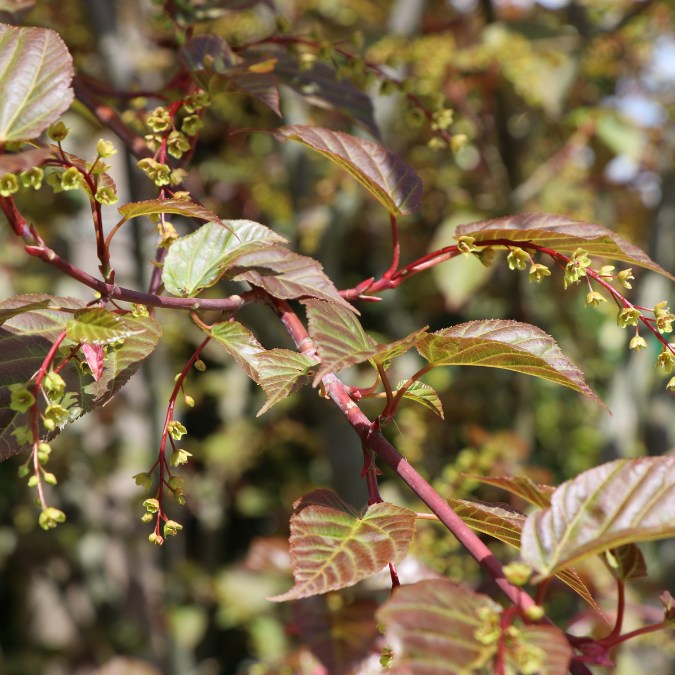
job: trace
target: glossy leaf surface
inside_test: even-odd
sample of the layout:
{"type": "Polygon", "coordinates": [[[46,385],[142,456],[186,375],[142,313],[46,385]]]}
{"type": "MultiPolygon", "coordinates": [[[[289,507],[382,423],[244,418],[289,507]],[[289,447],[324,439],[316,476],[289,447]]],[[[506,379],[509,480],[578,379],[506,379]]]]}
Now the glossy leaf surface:
{"type": "Polygon", "coordinates": [[[390,672],[400,675],[412,673],[416,675],[451,675],[473,672],[490,661],[497,648],[496,640],[486,644],[478,639],[477,632],[487,624],[491,615],[498,620],[502,608],[489,597],[474,592],[467,587],[443,579],[422,581],[414,584],[399,587],[377,613],[378,622],[384,624],[386,642],[393,648],[394,660],[390,672]]]}
{"type": "Polygon", "coordinates": [[[434,366],[479,366],[500,368],[538,377],[570,388],[605,406],[586,384],[582,373],[560,349],[553,338],[540,329],[529,324],[507,320],[481,320],[461,324],[429,334],[420,340],[417,346],[419,353],[434,366]]]}
{"type": "Polygon", "coordinates": [[[274,405],[310,382],[317,363],[306,355],[286,349],[274,349],[261,352],[255,356],[255,362],[258,373],[258,382],[269,398],[256,416],[262,415],[274,405]]]}
{"type": "Polygon", "coordinates": [[[456,236],[471,236],[478,242],[498,240],[508,240],[514,242],[528,242],[564,253],[572,253],[578,248],[583,248],[591,255],[621,261],[653,270],[675,281],[675,277],[653,261],[640,249],[605,227],[574,220],[564,216],[533,213],[512,216],[458,226],[456,236]]]}
{"type": "Polygon", "coordinates": [[[647,457],[633,460],[619,460],[593,468],[562,484],[553,494],[550,507],[533,513],[528,519],[522,534],[522,554],[527,563],[544,575],[549,575],[578,560],[624,544],[675,536],[675,457],[647,457]]]}
{"type": "Polygon", "coordinates": [[[70,107],[74,94],[71,85],[73,77],[73,62],[67,48],[59,35],[53,30],[41,28],[17,28],[0,23],[0,89],[4,93],[0,100],[0,142],[34,139],[70,107]]]}
{"type": "Polygon", "coordinates": [[[419,208],[422,191],[422,182],[410,166],[398,157],[377,144],[342,132],[337,132],[323,128],[304,125],[292,125],[279,128],[275,133],[276,137],[283,141],[293,140],[308,146],[326,157],[349,173],[380,201],[392,215],[402,215],[415,212],[419,208]]]}
{"type": "Polygon", "coordinates": [[[119,341],[142,330],[128,322],[125,317],[102,308],[89,308],[78,311],[75,315],[66,325],[67,337],[74,342],[95,345],[103,345],[119,341]]]}
{"type": "MultiPolygon", "coordinates": [[[[422,382],[416,381],[408,388],[402,397],[420,404],[430,410],[442,419],[444,419],[444,413],[441,401],[435,390],[430,386],[422,382]]],[[[396,388],[400,390],[405,381],[399,382],[396,388]]]]}
{"type": "Polygon", "coordinates": [[[270,599],[274,601],[294,600],[348,587],[379,571],[389,562],[400,562],[406,554],[414,533],[415,525],[415,514],[407,509],[385,502],[372,505],[361,515],[333,493],[321,488],[294,502],[294,514],[291,519],[290,549],[295,585],[288,592],[270,599]]]}
{"type": "Polygon", "coordinates": [[[236,321],[229,321],[215,324],[211,329],[209,334],[231,355],[246,374],[257,383],[259,378],[256,365],[257,357],[264,349],[252,332],[242,324],[236,321]]]}
{"type": "Polygon", "coordinates": [[[178,239],[171,246],[166,256],[162,276],[162,280],[167,290],[175,295],[187,297],[195,296],[204,289],[215,284],[236,261],[246,254],[285,240],[267,227],[249,220],[213,221],[207,223],[194,232],[178,239]]]}

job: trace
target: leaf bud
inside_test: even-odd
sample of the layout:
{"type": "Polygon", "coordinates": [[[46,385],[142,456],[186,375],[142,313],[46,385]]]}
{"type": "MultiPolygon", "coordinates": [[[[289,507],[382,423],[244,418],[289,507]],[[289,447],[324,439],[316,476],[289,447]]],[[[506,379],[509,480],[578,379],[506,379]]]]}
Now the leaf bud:
{"type": "Polygon", "coordinates": [[[206,365],[204,361],[200,359],[197,359],[194,364],[195,369],[203,373],[206,369],[206,365]]]}
{"type": "Polygon", "coordinates": [[[56,477],[53,473],[47,472],[46,471],[43,473],[43,477],[46,483],[50,485],[56,485],[58,482],[56,477]]]}
{"type": "Polygon", "coordinates": [[[20,186],[19,181],[17,177],[14,173],[5,173],[0,179],[0,195],[3,197],[8,197],[14,194],[18,191],[20,186]]]}
{"type": "Polygon", "coordinates": [[[193,397],[189,395],[184,395],[184,401],[187,406],[191,408],[195,406],[195,401],[193,397]]]}
{"type": "Polygon", "coordinates": [[[39,479],[37,475],[33,474],[34,475],[31,475],[27,482],[27,484],[29,488],[35,487],[39,484],[39,479]]]}
{"type": "Polygon", "coordinates": [[[504,566],[503,568],[504,574],[507,580],[514,585],[519,586],[524,586],[529,580],[532,574],[532,570],[526,563],[515,561],[504,566]]]}
{"type": "Polygon", "coordinates": [[[522,271],[525,270],[527,263],[530,262],[530,256],[523,249],[516,247],[511,249],[507,257],[509,269],[522,271]]]}
{"type": "Polygon", "coordinates": [[[648,347],[647,342],[639,335],[635,335],[631,340],[629,344],[629,349],[639,351],[648,347]]]}
{"type": "Polygon", "coordinates": [[[68,135],[70,130],[66,127],[62,120],[60,120],[50,125],[47,132],[50,139],[58,143],[64,140],[68,135]]]}
{"type": "Polygon", "coordinates": [[[618,273],[617,277],[618,281],[626,288],[631,290],[632,286],[629,282],[629,280],[634,280],[634,277],[632,273],[632,268],[628,268],[618,273]]]}

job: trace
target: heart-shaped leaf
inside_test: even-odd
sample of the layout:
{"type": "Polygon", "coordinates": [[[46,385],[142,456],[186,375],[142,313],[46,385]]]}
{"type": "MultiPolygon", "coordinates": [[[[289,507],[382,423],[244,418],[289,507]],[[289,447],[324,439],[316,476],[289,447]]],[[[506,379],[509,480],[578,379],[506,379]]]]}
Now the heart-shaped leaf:
{"type": "Polygon", "coordinates": [[[574,252],[577,248],[583,248],[591,255],[625,262],[653,270],[675,281],[675,277],[653,261],[640,249],[605,227],[573,220],[564,216],[533,213],[535,214],[521,214],[459,226],[456,231],[456,237],[471,236],[477,242],[494,242],[501,245],[506,241],[513,243],[530,243],[549,248],[564,253],[574,252]]]}
{"type": "Polygon", "coordinates": [[[582,373],[560,349],[554,339],[540,329],[529,324],[507,320],[480,320],[461,324],[429,334],[421,338],[417,345],[418,352],[433,366],[448,366],[455,365],[495,367],[527,374],[557,383],[570,388],[590,398],[606,407],[586,384],[582,373]]]}
{"type": "Polygon", "coordinates": [[[526,476],[521,476],[513,477],[507,476],[489,477],[470,474],[467,477],[485,484],[496,486],[521,498],[531,504],[544,508],[550,506],[550,497],[555,490],[554,486],[537,484],[530,478],[526,476]]]}
{"type": "Polygon", "coordinates": [[[379,346],[363,329],[353,313],[339,306],[317,300],[309,300],[305,302],[309,324],[308,331],[316,345],[321,359],[321,365],[314,379],[315,387],[323,376],[330,372],[338,372],[344,368],[373,359],[382,363],[403,354],[417,344],[426,329],[421,329],[402,339],[379,346]]]}
{"type": "Polygon", "coordinates": [[[143,332],[142,328],[134,327],[128,322],[126,317],[102,308],[88,308],[76,312],[75,316],[66,325],[67,337],[77,343],[86,343],[92,345],[102,345],[117,342],[138,332],[143,332]]]}
{"type": "Polygon", "coordinates": [[[397,588],[390,599],[379,609],[376,615],[378,622],[385,625],[385,642],[393,648],[394,660],[391,669],[387,671],[397,675],[412,673],[423,675],[452,675],[475,672],[489,663],[497,649],[497,640],[480,640],[481,633],[498,631],[499,619],[502,608],[489,597],[472,591],[468,587],[443,579],[423,581],[397,588]]]}
{"type": "Polygon", "coordinates": [[[522,534],[522,555],[527,563],[544,575],[550,575],[577,560],[626,544],[675,536],[675,457],[646,457],[632,460],[619,460],[593,468],[562,484],[553,494],[550,507],[535,512],[529,517],[522,534]]]}
{"type": "Polygon", "coordinates": [[[314,259],[297,254],[281,246],[269,246],[241,256],[227,276],[236,281],[245,281],[255,286],[262,288],[275,297],[283,299],[310,298],[318,298],[341,306],[355,312],[354,308],[342,298],[331,280],[326,276],[320,263],[314,259]]]}
{"type": "Polygon", "coordinates": [[[162,279],[167,290],[175,295],[187,297],[195,296],[204,289],[215,284],[236,261],[246,254],[286,240],[263,225],[248,220],[212,221],[207,223],[194,232],[178,239],[172,244],[165,258],[162,279]]]}
{"type": "MultiPolygon", "coordinates": [[[[448,503],[462,520],[473,529],[488,535],[520,550],[521,546],[521,536],[527,517],[506,504],[490,503],[460,499],[448,499],[448,503]]],[[[605,619],[601,609],[574,568],[568,566],[554,575],[571,588],[583,598],[605,619]]]]}
{"type": "Polygon", "coordinates": [[[415,513],[399,506],[384,502],[371,505],[362,515],[330,491],[321,488],[294,502],[294,513],[290,522],[290,548],[295,584],[287,593],[269,598],[275,602],[298,599],[348,587],[377,572],[390,562],[399,563],[406,554],[415,530],[415,513]]]}
{"type": "Polygon", "coordinates": [[[255,356],[255,366],[258,373],[258,381],[269,398],[256,416],[262,415],[274,405],[310,382],[317,363],[306,355],[286,349],[273,349],[260,352],[255,356]]]}
{"type": "Polygon", "coordinates": [[[257,356],[265,351],[251,331],[242,324],[236,321],[229,321],[215,324],[211,329],[209,334],[228,352],[247,375],[256,382],[260,379],[257,370],[257,356]]]}
{"type": "Polygon", "coordinates": [[[564,633],[555,626],[533,625],[518,627],[518,632],[514,639],[507,641],[505,652],[507,662],[511,664],[517,673],[537,673],[537,675],[567,675],[571,659],[573,655],[572,648],[564,633]]]}
{"type": "Polygon", "coordinates": [[[36,137],[69,108],[74,96],[71,84],[73,77],[73,62],[66,46],[58,34],[53,30],[41,28],[17,28],[0,23],[0,90],[4,93],[0,100],[0,142],[28,140],[36,137]]]}
{"type": "Polygon", "coordinates": [[[375,197],[379,200],[392,215],[402,215],[412,213],[418,210],[422,193],[422,182],[411,167],[398,157],[377,144],[345,133],[306,125],[291,125],[278,128],[274,135],[281,141],[297,141],[315,150],[345,170],[359,182],[375,197]]]}

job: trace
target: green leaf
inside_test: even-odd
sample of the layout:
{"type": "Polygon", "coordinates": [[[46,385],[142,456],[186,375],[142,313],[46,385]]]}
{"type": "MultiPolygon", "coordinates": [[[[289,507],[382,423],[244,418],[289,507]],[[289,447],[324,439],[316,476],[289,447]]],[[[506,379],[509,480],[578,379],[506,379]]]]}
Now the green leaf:
{"type": "Polygon", "coordinates": [[[256,416],[261,416],[274,405],[310,382],[317,364],[314,360],[303,354],[285,349],[273,349],[260,352],[255,356],[255,364],[258,374],[258,382],[269,398],[256,416]]]}
{"type": "MultiPolygon", "coordinates": [[[[449,498],[448,503],[462,520],[473,529],[493,537],[519,550],[521,546],[521,536],[527,517],[506,504],[481,502],[449,498]]],[[[583,598],[604,618],[602,610],[591,595],[590,591],[574,568],[569,567],[558,572],[554,575],[571,588],[583,598]]]]}
{"type": "Polygon", "coordinates": [[[46,308],[51,305],[51,299],[46,299],[35,301],[31,299],[35,296],[16,296],[4,302],[0,303],[0,325],[17,315],[28,312],[46,308]],[[17,298],[21,298],[18,302],[14,302],[17,298]]]}
{"type": "MultiPolygon", "coordinates": [[[[227,221],[223,221],[212,211],[194,202],[172,199],[156,199],[137,202],[130,202],[119,207],[118,211],[128,220],[136,217],[163,214],[173,214],[185,216],[220,224],[227,229],[231,231],[231,223],[227,221]]],[[[247,223],[252,221],[233,221],[247,223]]]]}
{"type": "Polygon", "coordinates": [[[248,220],[213,221],[207,223],[194,232],[174,241],[166,256],[162,276],[163,283],[168,291],[175,295],[187,297],[193,297],[206,288],[215,284],[232,265],[244,255],[270,246],[274,243],[286,241],[282,237],[263,225],[248,220]]]}
{"type": "Polygon", "coordinates": [[[489,477],[471,474],[467,477],[485,484],[496,486],[521,498],[533,505],[545,508],[549,506],[551,494],[555,491],[555,487],[547,485],[536,484],[532,479],[526,476],[511,477],[509,476],[489,477]]]}
{"type": "Polygon", "coordinates": [[[357,311],[346,301],[341,296],[331,280],[326,276],[320,263],[314,259],[297,254],[281,246],[269,246],[241,256],[227,276],[236,281],[245,281],[255,286],[262,288],[275,297],[283,299],[310,298],[318,298],[348,309],[353,312],[357,311]]]}
{"type": "Polygon", "coordinates": [[[647,566],[643,555],[639,547],[635,544],[631,543],[606,551],[605,556],[607,564],[616,576],[623,581],[627,581],[633,579],[643,578],[647,576],[647,566]]]}
{"type": "Polygon", "coordinates": [[[626,544],[675,536],[675,457],[646,457],[632,460],[619,460],[593,468],[562,484],[553,494],[550,507],[535,512],[528,519],[522,534],[522,554],[527,563],[544,575],[550,575],[577,560],[626,544]]]}
{"type": "Polygon", "coordinates": [[[397,563],[405,557],[415,531],[415,514],[407,509],[385,502],[373,504],[361,515],[329,490],[319,489],[294,502],[294,513],[290,522],[290,549],[295,585],[288,592],[268,599],[276,602],[294,600],[348,587],[377,572],[390,562],[397,563]]]}
{"type": "Polygon", "coordinates": [[[281,141],[293,140],[304,144],[320,153],[349,173],[383,204],[392,215],[402,215],[412,213],[418,210],[422,193],[422,182],[411,167],[398,157],[377,144],[345,133],[306,125],[281,126],[274,134],[281,141]]]}
{"type": "Polygon", "coordinates": [[[99,345],[115,343],[143,330],[138,328],[132,328],[126,317],[102,308],[88,308],[76,312],[75,316],[66,325],[67,337],[74,342],[99,345]]]}
{"type": "Polygon", "coordinates": [[[385,640],[394,650],[393,670],[397,673],[408,673],[442,675],[455,675],[474,672],[488,664],[495,653],[500,632],[499,619],[502,608],[489,597],[472,591],[468,587],[443,579],[434,579],[396,588],[391,598],[378,611],[376,615],[378,622],[385,625],[385,640]],[[479,639],[480,633],[488,633],[495,638],[479,639]]]}
{"type": "Polygon", "coordinates": [[[505,653],[507,662],[511,664],[518,673],[537,673],[537,675],[567,675],[571,659],[573,655],[572,648],[565,634],[555,626],[535,625],[518,626],[517,635],[511,640],[507,640],[505,653]]]}
{"type": "Polygon", "coordinates": [[[574,220],[564,216],[534,213],[522,214],[458,226],[456,236],[473,236],[476,242],[494,242],[498,243],[506,241],[522,245],[530,243],[549,248],[564,253],[572,253],[578,248],[583,248],[589,255],[618,260],[655,271],[675,281],[675,277],[653,261],[640,249],[605,227],[574,220]]]}
{"type": "MultiPolygon", "coordinates": [[[[402,397],[416,402],[424,406],[442,419],[444,419],[444,413],[441,401],[435,390],[430,386],[422,382],[416,381],[407,389],[402,397]]],[[[398,383],[396,390],[400,389],[406,382],[405,380],[398,383]]]]}
{"type": "Polygon", "coordinates": [[[256,382],[260,381],[257,369],[257,356],[265,351],[251,331],[242,324],[235,320],[216,324],[210,329],[210,335],[234,358],[236,362],[248,376],[256,382]]]}
{"type": "Polygon", "coordinates": [[[73,62],[66,46],[58,34],[53,30],[41,28],[17,28],[0,23],[0,90],[4,93],[0,100],[0,142],[26,140],[35,138],[69,108],[74,96],[71,84],[73,76],[73,62]]]}
{"type": "Polygon", "coordinates": [[[328,64],[317,61],[308,69],[302,67],[296,58],[286,52],[280,51],[265,52],[269,56],[277,59],[275,70],[282,82],[304,97],[310,103],[323,108],[334,109],[360,123],[375,137],[379,137],[379,131],[374,118],[374,111],[371,98],[347,79],[339,79],[335,69],[328,64]]]}
{"type": "Polygon", "coordinates": [[[606,407],[596,395],[586,384],[582,373],[560,349],[554,339],[540,329],[529,324],[507,320],[481,320],[457,325],[422,337],[417,345],[419,353],[434,366],[449,366],[456,365],[492,367],[515,371],[548,380],[570,388],[588,397],[606,407]]]}
{"type": "MultiPolygon", "coordinates": [[[[18,452],[27,445],[19,443],[12,432],[29,423],[29,416],[10,409],[10,384],[28,382],[39,369],[51,348],[54,340],[64,331],[73,313],[47,309],[37,309],[9,318],[0,330],[0,461],[18,452]]],[[[154,319],[125,316],[125,320],[131,333],[122,344],[111,347],[105,357],[100,379],[95,381],[78,367],[74,360],[69,361],[60,372],[66,383],[66,393],[59,403],[69,410],[68,422],[72,422],[83,414],[103,405],[112,398],[136,371],[142,362],[154,349],[161,331],[154,319]]],[[[0,304],[0,311],[12,306],[23,306],[27,303],[47,301],[54,305],[75,310],[82,308],[84,303],[76,299],[41,295],[15,297],[0,304]]],[[[47,432],[39,421],[39,438],[51,438],[61,431],[57,428],[53,433],[47,432]]],[[[38,401],[41,410],[45,407],[45,401],[39,396],[38,401]]]]}
{"type": "Polygon", "coordinates": [[[323,376],[330,372],[338,372],[347,367],[370,360],[383,363],[406,352],[418,342],[425,329],[421,329],[399,340],[379,346],[363,329],[354,314],[340,306],[316,300],[309,300],[305,302],[307,308],[308,332],[317,346],[321,362],[320,367],[314,378],[315,387],[323,376]]]}

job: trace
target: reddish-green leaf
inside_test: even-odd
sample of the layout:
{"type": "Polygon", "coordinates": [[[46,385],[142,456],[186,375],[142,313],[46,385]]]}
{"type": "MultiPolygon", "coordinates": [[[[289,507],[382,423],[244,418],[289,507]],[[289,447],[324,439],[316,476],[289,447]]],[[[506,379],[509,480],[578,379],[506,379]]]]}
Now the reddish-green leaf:
{"type": "MultiPolygon", "coordinates": [[[[435,390],[430,386],[422,382],[416,381],[407,389],[402,397],[416,402],[424,406],[442,419],[444,419],[444,413],[441,401],[435,390]]],[[[396,388],[398,391],[405,383],[405,381],[401,381],[396,388]]]]}
{"type": "Polygon", "coordinates": [[[554,339],[540,329],[529,324],[507,320],[481,320],[457,325],[422,337],[417,346],[419,353],[434,366],[450,366],[455,365],[492,367],[515,371],[548,380],[570,388],[605,406],[586,384],[582,373],[560,349],[554,339]]]}
{"type": "Polygon", "coordinates": [[[208,222],[197,230],[175,241],[170,248],[165,259],[162,280],[167,290],[175,295],[191,297],[217,282],[228,269],[244,255],[270,246],[275,243],[284,242],[284,238],[263,225],[247,220],[208,222]]]}
{"type": "Polygon", "coordinates": [[[370,360],[384,362],[405,353],[419,341],[424,329],[415,332],[406,337],[388,344],[378,345],[371,337],[367,335],[352,312],[338,306],[317,300],[306,300],[309,333],[316,345],[321,359],[321,365],[314,379],[314,386],[329,372],[337,372],[347,367],[370,360]]]}
{"type": "MultiPolygon", "coordinates": [[[[520,550],[521,546],[521,533],[526,521],[527,517],[506,504],[489,503],[459,499],[448,499],[448,503],[462,520],[473,529],[493,537],[520,550]]],[[[558,572],[555,576],[571,588],[583,598],[604,618],[602,611],[592,596],[589,590],[577,573],[571,566],[558,572]]]]}
{"type": "Polygon", "coordinates": [[[509,477],[511,476],[488,477],[470,474],[468,477],[479,482],[498,487],[519,497],[531,504],[544,508],[550,506],[550,498],[555,489],[554,486],[537,484],[530,478],[526,476],[509,477]]]}
{"type": "Polygon", "coordinates": [[[635,544],[631,543],[606,551],[605,556],[608,565],[615,575],[624,582],[633,579],[643,578],[647,576],[647,566],[643,555],[639,547],[635,544]]]}
{"type": "Polygon", "coordinates": [[[343,674],[354,673],[357,665],[372,653],[379,634],[374,617],[378,604],[373,600],[357,600],[336,605],[327,601],[326,597],[321,596],[302,599],[293,605],[293,616],[303,642],[312,652],[325,668],[327,673],[343,674]]]}
{"type": "Polygon", "coordinates": [[[377,144],[351,135],[323,128],[304,125],[292,125],[279,128],[274,134],[282,141],[294,140],[304,144],[326,157],[349,173],[380,201],[392,215],[401,215],[415,212],[419,207],[422,191],[422,183],[411,167],[398,157],[377,144]]]}
{"type": "Polygon", "coordinates": [[[269,246],[241,256],[227,276],[237,281],[245,281],[253,285],[264,289],[274,297],[285,299],[308,298],[318,298],[348,308],[355,313],[351,305],[342,298],[331,280],[326,276],[320,263],[314,259],[297,254],[281,246],[269,246]]]}
{"type": "Polygon", "coordinates": [[[49,307],[53,302],[49,299],[45,299],[37,301],[33,299],[35,296],[28,295],[24,296],[16,296],[4,302],[0,303],[0,325],[17,315],[28,312],[49,307]]]}
{"type": "Polygon", "coordinates": [[[554,626],[534,625],[518,626],[518,634],[511,640],[507,641],[505,653],[507,661],[515,668],[517,673],[536,673],[540,675],[567,675],[573,654],[571,646],[563,631],[554,626]]]}
{"type": "Polygon", "coordinates": [[[522,534],[522,554],[527,563],[544,575],[549,575],[577,560],[626,544],[675,536],[675,457],[647,457],[633,460],[619,460],[593,468],[562,484],[553,494],[550,507],[533,513],[528,519],[522,534]]]}
{"type": "Polygon", "coordinates": [[[25,140],[35,138],[69,108],[74,96],[71,85],[73,74],[73,62],[67,48],[58,34],[50,29],[38,28],[17,28],[0,23],[0,90],[4,93],[0,99],[0,142],[25,140]]]}
{"type": "Polygon", "coordinates": [[[501,607],[487,596],[476,593],[464,586],[442,579],[425,581],[399,587],[377,613],[378,622],[384,624],[386,643],[393,649],[394,659],[391,670],[386,671],[398,675],[408,674],[423,675],[455,675],[473,672],[488,664],[496,652],[501,607]],[[494,639],[488,639],[487,634],[492,634],[494,639]],[[487,636],[481,641],[481,632],[487,636]]]}
{"type": "Polygon", "coordinates": [[[564,216],[533,213],[535,214],[522,214],[459,226],[455,236],[471,236],[478,242],[507,240],[511,242],[531,243],[565,253],[572,253],[578,248],[582,248],[592,255],[621,261],[653,270],[675,281],[675,277],[653,261],[640,249],[605,227],[573,220],[564,216]]]}
{"type": "Polygon", "coordinates": [[[33,148],[31,149],[13,154],[6,154],[0,155],[0,176],[9,173],[19,173],[41,165],[46,160],[50,153],[46,148],[33,148]]]}
{"type": "MultiPolygon", "coordinates": [[[[19,413],[9,408],[11,384],[28,382],[40,368],[54,341],[65,329],[73,314],[57,310],[39,308],[9,318],[0,329],[0,459],[5,459],[26,447],[18,442],[12,432],[29,423],[28,413],[19,413]]],[[[123,344],[110,347],[105,357],[98,381],[82,371],[71,359],[60,373],[66,382],[66,397],[70,423],[84,413],[104,404],[124,385],[154,348],[161,332],[158,324],[151,318],[135,318],[126,316],[125,321],[130,332],[123,344]]],[[[84,303],[76,299],[43,295],[15,297],[0,304],[0,311],[14,307],[24,307],[28,304],[46,302],[65,309],[80,310],[84,303]]],[[[50,433],[45,430],[39,420],[40,438],[55,436],[60,430],[50,433]]],[[[43,410],[45,401],[39,396],[38,403],[43,410]]]]}
{"type": "Polygon", "coordinates": [[[379,571],[389,562],[399,563],[406,554],[414,533],[415,525],[415,513],[384,501],[370,506],[362,515],[330,491],[321,488],[294,502],[294,514],[291,519],[290,548],[295,584],[288,592],[269,599],[275,601],[294,600],[348,587],[379,571]]]}
{"type": "Polygon", "coordinates": [[[123,205],[117,210],[127,219],[131,219],[136,217],[163,214],[175,214],[207,221],[211,221],[220,224],[227,229],[230,229],[230,224],[226,221],[221,221],[217,215],[212,211],[194,202],[172,199],[155,199],[138,202],[131,202],[123,205]]]}
{"type": "Polygon", "coordinates": [[[259,377],[256,364],[258,355],[264,352],[264,349],[250,330],[237,321],[229,321],[214,325],[210,331],[210,335],[234,358],[236,362],[249,377],[258,383],[259,377]]]}
{"type": "Polygon", "coordinates": [[[283,83],[290,87],[305,98],[309,103],[324,108],[334,109],[361,123],[375,137],[379,137],[379,131],[374,118],[374,112],[371,98],[346,78],[339,79],[335,69],[326,63],[316,62],[308,69],[295,58],[284,51],[264,52],[277,60],[275,71],[283,83]]]}
{"type": "Polygon", "coordinates": [[[85,343],[93,345],[102,345],[117,342],[143,330],[137,326],[133,326],[126,317],[102,308],[88,308],[76,312],[75,316],[66,325],[67,337],[77,343],[85,343]]]}
{"type": "Polygon", "coordinates": [[[317,364],[314,360],[303,354],[285,349],[274,349],[260,352],[255,355],[255,366],[258,373],[258,382],[269,398],[256,416],[262,415],[274,405],[310,382],[317,364]]]}

